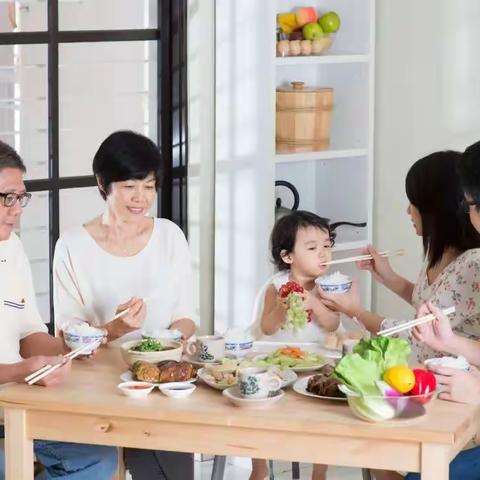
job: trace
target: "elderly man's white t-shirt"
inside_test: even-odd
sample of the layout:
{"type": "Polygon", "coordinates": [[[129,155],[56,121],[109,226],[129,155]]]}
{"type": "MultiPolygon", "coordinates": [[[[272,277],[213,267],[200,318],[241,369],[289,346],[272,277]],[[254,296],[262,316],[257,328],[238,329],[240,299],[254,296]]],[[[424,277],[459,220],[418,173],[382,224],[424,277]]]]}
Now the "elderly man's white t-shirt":
{"type": "MultiPolygon", "coordinates": [[[[126,303],[131,297],[148,298],[146,306],[147,312],[143,328],[149,330],[168,328],[173,321],[183,318],[189,318],[195,321],[194,299],[191,260],[188,244],[182,231],[177,225],[167,219],[154,219],[154,225],[151,237],[145,247],[134,256],[124,257],[113,255],[104,250],[82,226],[67,231],[57,242],[54,259],[54,301],[56,324],[59,328],[64,328],[69,323],[76,320],[85,320],[96,326],[101,326],[111,321],[119,304],[126,303]]],[[[138,332],[122,337],[121,341],[139,336],[138,332]]]]}
{"type": "Polygon", "coordinates": [[[42,320],[37,307],[36,302],[30,265],[27,258],[20,240],[13,232],[8,240],[0,241],[0,364],[7,364],[15,363],[22,360],[20,353],[20,341],[31,334],[41,332],[47,332],[47,328],[42,320]]]}

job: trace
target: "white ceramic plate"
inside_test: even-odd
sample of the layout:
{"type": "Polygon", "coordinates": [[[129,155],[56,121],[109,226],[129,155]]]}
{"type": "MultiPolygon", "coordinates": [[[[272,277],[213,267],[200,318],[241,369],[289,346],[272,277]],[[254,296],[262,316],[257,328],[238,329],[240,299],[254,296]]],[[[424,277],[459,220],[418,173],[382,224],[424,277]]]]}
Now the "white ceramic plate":
{"type": "Polygon", "coordinates": [[[329,349],[324,346],[323,343],[317,342],[289,342],[255,341],[252,350],[258,354],[268,354],[273,352],[278,349],[286,346],[297,347],[312,353],[318,353],[328,359],[338,359],[342,357],[341,349],[329,349]]]}
{"type": "Polygon", "coordinates": [[[184,360],[198,367],[203,367],[207,365],[217,365],[221,364],[221,361],[204,362],[200,361],[199,361],[193,357],[187,354],[184,355],[184,360]]]}
{"type": "MultiPolygon", "coordinates": [[[[130,371],[125,371],[120,375],[120,379],[124,382],[136,381],[133,377],[132,372],[130,371]]],[[[154,385],[168,385],[174,383],[180,383],[178,382],[165,382],[163,383],[154,383],[154,385]]],[[[187,383],[192,383],[196,382],[197,378],[193,378],[188,380],[184,381],[187,383]]],[[[150,383],[148,382],[141,382],[144,383],[150,383]]]]}
{"type": "MultiPolygon", "coordinates": [[[[292,370],[299,373],[304,372],[311,372],[315,371],[319,369],[327,363],[328,362],[322,362],[322,363],[315,365],[311,366],[297,367],[289,367],[288,369],[292,370]]],[[[258,355],[253,358],[254,363],[258,360],[262,360],[269,355],[264,354],[262,355],[258,355]]],[[[265,368],[272,367],[278,366],[276,365],[270,365],[265,368]]]]}
{"type": "Polygon", "coordinates": [[[211,387],[218,390],[224,390],[232,386],[232,384],[228,385],[229,384],[220,384],[216,382],[212,381],[205,377],[206,372],[205,368],[200,368],[197,372],[198,377],[206,384],[211,387]]]}
{"type": "Polygon", "coordinates": [[[293,385],[293,390],[297,393],[314,398],[327,400],[340,401],[347,401],[346,397],[342,398],[338,397],[322,396],[317,395],[307,391],[307,387],[308,381],[313,375],[312,376],[306,377],[299,380],[293,385]]]}
{"type": "MultiPolygon", "coordinates": [[[[206,372],[205,368],[200,368],[197,373],[198,377],[205,383],[211,387],[218,390],[224,390],[236,384],[231,385],[225,384],[221,384],[214,382],[204,376],[206,372]]],[[[281,388],[285,388],[294,383],[298,378],[297,374],[293,370],[287,369],[282,371],[281,378],[282,383],[281,384],[281,388]]]]}
{"type": "Polygon", "coordinates": [[[222,394],[230,401],[230,402],[236,406],[244,408],[267,408],[277,402],[285,395],[282,389],[272,394],[272,396],[262,399],[248,399],[241,397],[238,386],[233,386],[223,390],[222,394]]]}

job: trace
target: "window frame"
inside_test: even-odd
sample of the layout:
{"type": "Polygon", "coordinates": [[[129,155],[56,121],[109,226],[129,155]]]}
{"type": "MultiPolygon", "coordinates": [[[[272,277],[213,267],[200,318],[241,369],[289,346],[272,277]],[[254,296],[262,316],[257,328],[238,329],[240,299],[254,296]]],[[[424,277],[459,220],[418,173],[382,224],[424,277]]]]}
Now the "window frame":
{"type": "Polygon", "coordinates": [[[157,41],[157,143],[161,148],[165,172],[162,184],[158,186],[158,213],[161,217],[173,220],[187,233],[187,178],[188,155],[187,76],[187,0],[157,0],[157,28],[118,30],[59,30],[59,15],[58,0],[47,0],[47,30],[38,32],[0,32],[0,46],[7,45],[47,44],[48,59],[48,178],[26,180],[25,184],[29,192],[47,191],[49,195],[49,251],[50,317],[48,325],[50,332],[54,331],[53,282],[53,259],[55,246],[60,232],[60,190],[97,186],[94,175],[61,177],[59,173],[60,160],[59,155],[59,45],[64,43],[157,41]],[[174,135],[181,139],[179,143],[173,144],[174,135]],[[174,189],[174,183],[180,183],[180,189],[174,189]],[[178,122],[174,118],[177,111],[178,122]]]}

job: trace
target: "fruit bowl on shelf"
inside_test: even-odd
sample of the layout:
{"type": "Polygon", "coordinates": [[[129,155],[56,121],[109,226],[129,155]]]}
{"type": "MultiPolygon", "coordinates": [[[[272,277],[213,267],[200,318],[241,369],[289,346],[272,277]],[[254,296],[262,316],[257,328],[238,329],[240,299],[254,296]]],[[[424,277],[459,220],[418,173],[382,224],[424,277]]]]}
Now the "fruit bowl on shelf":
{"type": "Polygon", "coordinates": [[[277,46],[276,44],[277,57],[314,56],[325,54],[330,50],[336,33],[340,27],[340,19],[337,13],[332,11],[319,16],[314,7],[302,7],[293,12],[281,13],[277,15],[277,46]]]}

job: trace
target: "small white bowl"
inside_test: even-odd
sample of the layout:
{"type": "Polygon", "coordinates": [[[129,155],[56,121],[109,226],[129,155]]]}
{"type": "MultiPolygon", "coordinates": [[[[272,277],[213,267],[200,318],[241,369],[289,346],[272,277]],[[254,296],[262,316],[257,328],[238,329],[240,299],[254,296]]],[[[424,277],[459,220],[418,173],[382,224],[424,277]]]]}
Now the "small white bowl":
{"type": "Polygon", "coordinates": [[[432,367],[444,367],[457,369],[467,371],[470,369],[470,365],[466,359],[462,356],[456,357],[443,356],[445,357],[425,359],[424,364],[429,370],[432,367]]]}
{"type": "Polygon", "coordinates": [[[237,357],[241,357],[245,356],[248,352],[252,350],[253,344],[253,339],[248,338],[241,340],[231,340],[227,338],[225,341],[225,352],[229,354],[233,355],[237,357]]]}
{"type": "MultiPolygon", "coordinates": [[[[101,342],[105,335],[105,332],[101,329],[95,329],[96,331],[94,334],[92,328],[92,333],[85,335],[73,333],[69,333],[67,328],[63,333],[64,340],[66,345],[72,350],[79,348],[91,343],[96,342],[101,342]]],[[[90,349],[88,349],[83,352],[84,355],[88,355],[94,352],[90,349]]]]}
{"type": "Polygon", "coordinates": [[[171,382],[171,383],[163,385],[162,384],[158,385],[161,392],[165,395],[169,397],[178,399],[185,398],[189,396],[193,393],[196,388],[196,386],[190,383],[182,382],[171,382]]]}
{"type": "Polygon", "coordinates": [[[182,338],[182,332],[176,329],[154,329],[150,330],[142,330],[142,338],[144,339],[149,338],[153,338],[160,341],[174,341],[179,342],[182,338]]]}
{"type": "Polygon", "coordinates": [[[146,382],[130,381],[128,382],[123,382],[118,385],[119,390],[125,395],[134,398],[140,398],[148,396],[152,391],[155,386],[154,384],[150,384],[146,382]]]}

